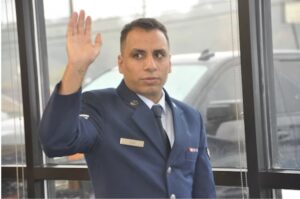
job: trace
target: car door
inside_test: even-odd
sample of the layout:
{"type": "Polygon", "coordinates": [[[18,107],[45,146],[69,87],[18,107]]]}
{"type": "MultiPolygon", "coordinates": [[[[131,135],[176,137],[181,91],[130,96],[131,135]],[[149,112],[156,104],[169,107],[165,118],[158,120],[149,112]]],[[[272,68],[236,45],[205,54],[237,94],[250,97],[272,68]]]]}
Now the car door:
{"type": "Polygon", "coordinates": [[[211,160],[213,167],[240,168],[245,168],[246,166],[244,126],[243,117],[241,78],[239,58],[234,57],[232,58],[228,58],[210,67],[205,76],[201,78],[198,83],[186,98],[185,101],[201,112],[204,119],[207,132],[209,149],[211,153],[211,160]]]}

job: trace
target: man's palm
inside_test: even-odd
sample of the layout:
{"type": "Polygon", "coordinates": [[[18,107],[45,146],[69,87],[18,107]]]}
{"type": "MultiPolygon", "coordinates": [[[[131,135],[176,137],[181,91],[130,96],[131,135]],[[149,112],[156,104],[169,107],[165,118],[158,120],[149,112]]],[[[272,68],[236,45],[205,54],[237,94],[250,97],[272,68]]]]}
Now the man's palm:
{"type": "Polygon", "coordinates": [[[96,58],[99,55],[102,42],[100,34],[96,34],[95,43],[92,42],[91,35],[91,17],[87,17],[85,21],[85,15],[84,11],[80,11],[79,18],[77,13],[73,13],[68,26],[67,35],[67,44],[68,60],[68,64],[77,69],[86,71],[88,67],[96,58]]]}

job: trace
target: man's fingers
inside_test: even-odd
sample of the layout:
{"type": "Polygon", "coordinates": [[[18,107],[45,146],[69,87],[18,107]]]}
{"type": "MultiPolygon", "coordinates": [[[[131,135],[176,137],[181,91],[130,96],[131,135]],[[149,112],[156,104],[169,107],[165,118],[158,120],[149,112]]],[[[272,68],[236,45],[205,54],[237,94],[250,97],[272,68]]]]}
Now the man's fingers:
{"type": "Polygon", "coordinates": [[[91,18],[89,15],[86,20],[85,29],[85,33],[87,37],[88,35],[89,39],[91,37],[91,33],[92,25],[91,18]]]}
{"type": "Polygon", "coordinates": [[[96,48],[100,48],[102,45],[102,38],[100,33],[97,33],[95,40],[95,46],[96,48]]]}
{"type": "Polygon", "coordinates": [[[81,10],[79,16],[77,28],[79,34],[83,34],[84,32],[84,26],[85,14],[84,10],[81,10]]]}
{"type": "Polygon", "coordinates": [[[96,56],[98,56],[101,50],[102,42],[101,34],[99,33],[97,33],[95,40],[94,51],[96,56]]]}
{"type": "Polygon", "coordinates": [[[78,31],[77,28],[78,14],[77,12],[76,12],[75,12],[72,17],[73,28],[72,26],[73,30],[73,36],[75,33],[76,35],[78,31]]]}
{"type": "Polygon", "coordinates": [[[71,36],[77,33],[77,24],[76,26],[77,22],[78,14],[75,12],[73,12],[71,16],[68,24],[67,33],[68,36],[71,36]]]}

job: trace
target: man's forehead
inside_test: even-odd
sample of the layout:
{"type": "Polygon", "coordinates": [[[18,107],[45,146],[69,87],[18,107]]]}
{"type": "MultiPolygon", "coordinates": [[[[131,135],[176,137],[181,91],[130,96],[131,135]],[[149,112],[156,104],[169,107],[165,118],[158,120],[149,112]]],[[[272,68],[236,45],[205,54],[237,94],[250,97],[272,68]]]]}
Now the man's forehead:
{"type": "Polygon", "coordinates": [[[134,40],[141,39],[139,40],[144,40],[146,38],[159,38],[163,41],[166,41],[167,43],[167,39],[164,34],[161,30],[157,29],[146,30],[141,28],[136,28],[128,32],[128,34],[125,40],[126,41],[127,39],[127,42],[133,39],[134,40]]]}
{"type": "Polygon", "coordinates": [[[168,47],[168,42],[164,34],[158,29],[149,30],[145,30],[140,28],[136,28],[136,29],[131,30],[122,44],[123,48],[123,50],[126,49],[126,51],[149,51],[159,50],[168,51],[169,45],[168,47]]]}

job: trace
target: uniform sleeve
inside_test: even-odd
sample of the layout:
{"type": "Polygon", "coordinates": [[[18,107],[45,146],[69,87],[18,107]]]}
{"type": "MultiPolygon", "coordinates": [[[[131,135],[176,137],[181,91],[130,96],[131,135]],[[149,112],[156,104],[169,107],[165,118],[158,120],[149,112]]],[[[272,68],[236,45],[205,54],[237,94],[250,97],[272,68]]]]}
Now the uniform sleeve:
{"type": "Polygon", "coordinates": [[[207,142],[206,133],[204,125],[203,120],[200,114],[199,113],[200,117],[201,130],[200,135],[200,144],[196,167],[194,178],[193,191],[193,198],[216,198],[216,193],[214,180],[210,162],[207,150],[207,142]]]}
{"type": "Polygon", "coordinates": [[[49,100],[42,117],[39,127],[39,134],[42,147],[47,156],[51,157],[64,156],[73,154],[78,153],[87,153],[96,143],[100,141],[100,138],[96,128],[88,114],[80,114],[80,111],[83,105],[81,103],[81,90],[75,93],[68,95],[58,95],[58,89],[60,85],[59,83],[55,89],[49,100]]]}

